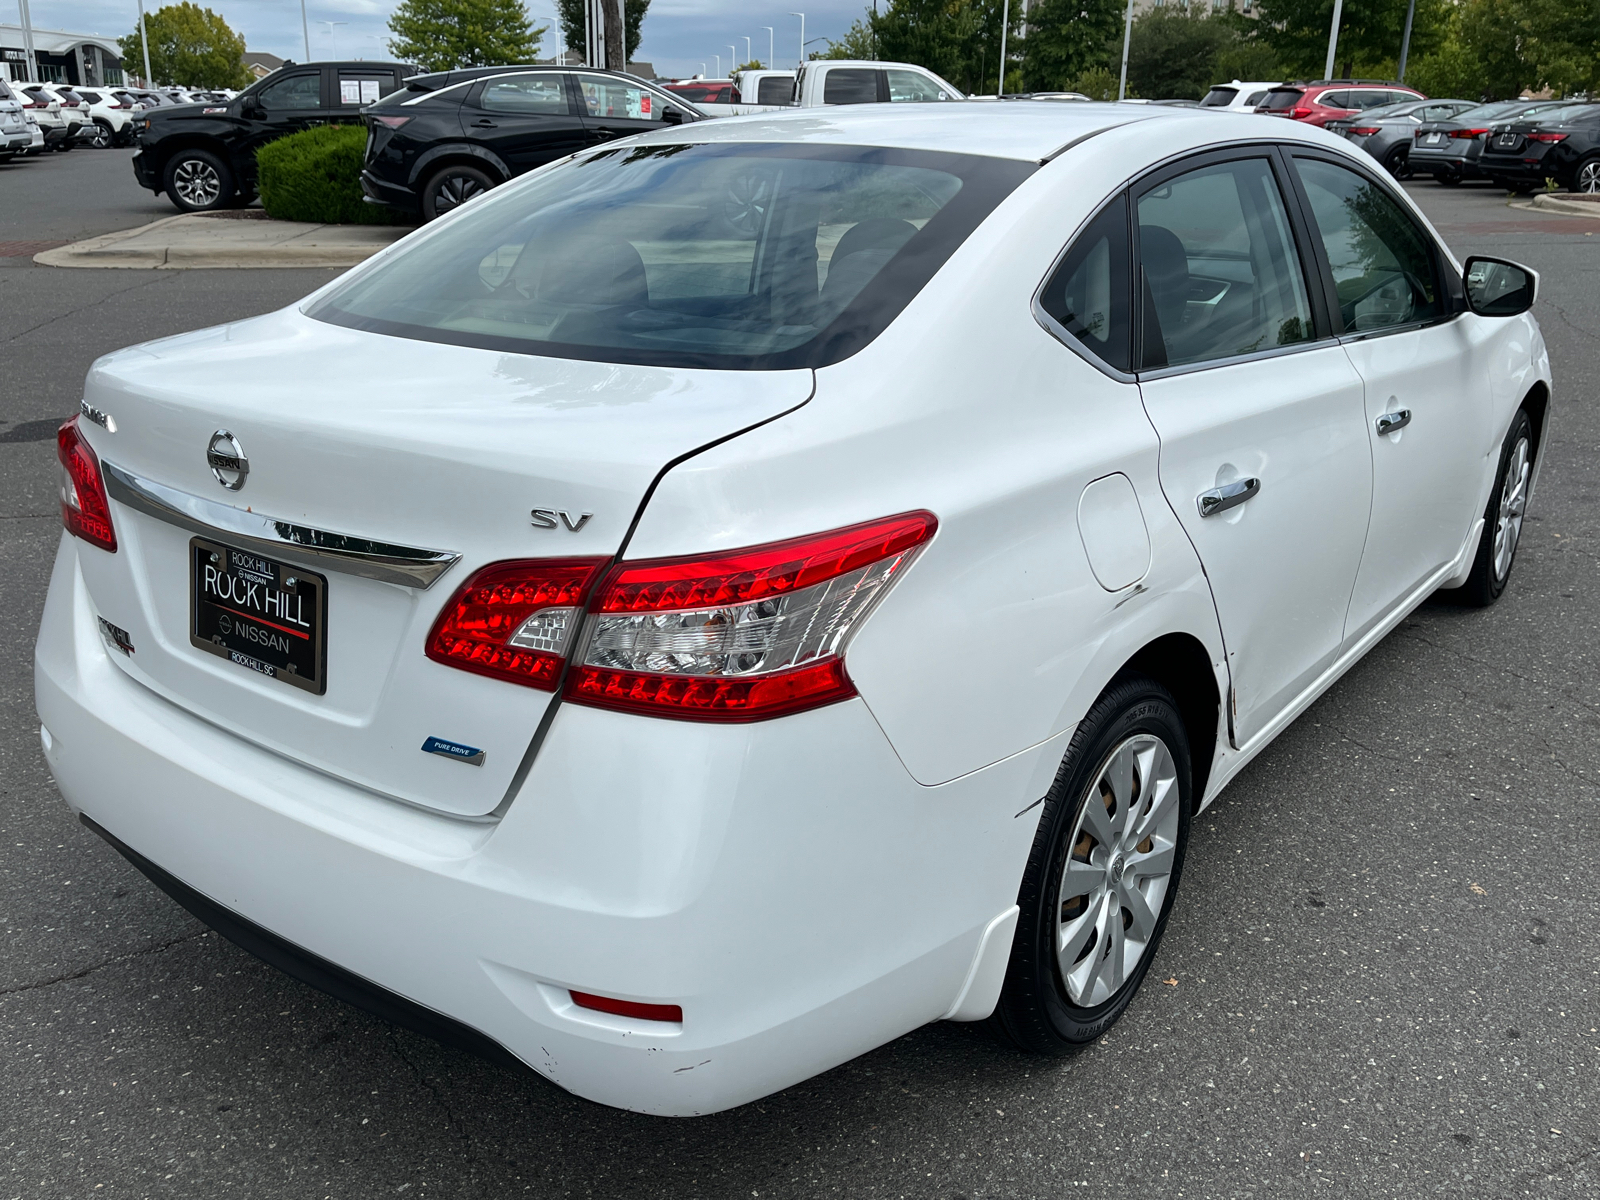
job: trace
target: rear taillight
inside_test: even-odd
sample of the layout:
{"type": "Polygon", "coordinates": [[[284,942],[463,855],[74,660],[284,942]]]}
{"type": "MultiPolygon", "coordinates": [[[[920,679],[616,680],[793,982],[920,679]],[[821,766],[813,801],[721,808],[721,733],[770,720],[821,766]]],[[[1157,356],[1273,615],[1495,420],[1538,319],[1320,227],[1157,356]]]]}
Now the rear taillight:
{"type": "Polygon", "coordinates": [[[681,1005],[652,1004],[628,1001],[572,990],[570,994],[576,1006],[610,1014],[640,1019],[681,1024],[683,1019],[681,1005]]]}
{"type": "Polygon", "coordinates": [[[1348,132],[1362,136],[1369,136],[1379,132],[1379,127],[1352,127],[1348,132]]]}
{"type": "Polygon", "coordinates": [[[1491,131],[1486,128],[1479,128],[1477,129],[1468,129],[1454,130],[1449,132],[1449,136],[1453,139],[1460,139],[1471,140],[1487,134],[1491,131]]]}
{"type": "Polygon", "coordinates": [[[484,568],[472,575],[444,608],[427,639],[426,656],[441,664],[548,691],[556,689],[569,645],[582,619],[587,594],[606,559],[504,561],[484,568]]]}
{"type": "Polygon", "coordinates": [[[1314,110],[1312,108],[1297,106],[1291,110],[1290,116],[1296,119],[1303,119],[1311,116],[1314,110]]]}
{"type": "Polygon", "coordinates": [[[1525,135],[1528,141],[1543,143],[1557,143],[1566,139],[1569,135],[1565,133],[1535,132],[1525,135]]]}
{"type": "Polygon", "coordinates": [[[105,489],[97,456],[81,434],[78,417],[74,416],[61,425],[58,431],[58,458],[61,464],[60,499],[63,524],[69,533],[109,552],[117,551],[117,543],[109,511],[109,499],[105,489]]]}
{"type": "Polygon", "coordinates": [[[631,712],[706,721],[751,721],[785,714],[851,697],[856,692],[844,669],[843,655],[850,636],[887,592],[938,527],[933,513],[914,512],[817,535],[714,555],[618,563],[595,591],[583,657],[568,672],[565,694],[572,702],[631,712]]]}
{"type": "Polygon", "coordinates": [[[398,129],[410,122],[413,118],[409,116],[390,116],[385,115],[373,117],[377,122],[390,129],[398,129]]]}

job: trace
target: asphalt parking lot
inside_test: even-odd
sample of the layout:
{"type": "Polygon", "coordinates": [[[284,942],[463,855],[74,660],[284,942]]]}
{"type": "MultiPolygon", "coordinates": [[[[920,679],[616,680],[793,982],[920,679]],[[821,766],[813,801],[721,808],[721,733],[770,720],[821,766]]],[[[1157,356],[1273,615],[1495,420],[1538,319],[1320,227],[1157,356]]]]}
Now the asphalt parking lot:
{"type": "Polygon", "coordinates": [[[273,971],[198,924],[70,816],[45,770],[33,708],[31,654],[58,526],[53,438],[95,356],[127,344],[267,311],[298,298],[334,272],[73,270],[34,267],[29,247],[138,225],[174,211],[134,186],[125,151],[78,151],[0,168],[0,604],[0,842],[0,1200],[66,1197],[721,1197],[1350,1196],[1571,1197],[1600,1195],[1600,517],[1600,222],[1513,209],[1489,189],[1409,185],[1457,254],[1499,253],[1543,272],[1539,313],[1556,370],[1556,422],[1511,585],[1487,612],[1425,605],[1298,721],[1198,820],[1177,908],[1146,989],[1107,1039],[1068,1062],[1021,1058],[969,1026],[936,1024],[783,1093],[718,1117],[668,1121],[609,1110],[387,1025],[273,971]]]}

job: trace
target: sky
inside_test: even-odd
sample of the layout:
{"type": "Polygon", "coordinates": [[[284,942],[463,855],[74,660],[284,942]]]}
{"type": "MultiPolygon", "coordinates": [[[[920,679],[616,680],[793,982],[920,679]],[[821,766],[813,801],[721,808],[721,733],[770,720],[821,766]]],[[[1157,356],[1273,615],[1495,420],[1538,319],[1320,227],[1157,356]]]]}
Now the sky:
{"type": "MultiPolygon", "coordinates": [[[[806,11],[805,39],[840,37],[867,8],[869,0],[659,0],[652,0],[635,59],[651,62],[660,74],[677,78],[705,71],[728,70],[731,44],[743,62],[748,36],[753,57],[767,60],[769,37],[765,26],[773,26],[777,66],[792,67],[799,56],[800,20],[789,15],[788,2],[806,11]]],[[[398,0],[305,0],[312,58],[386,58],[387,20],[398,0]]],[[[215,11],[246,38],[248,49],[306,61],[300,0],[198,0],[215,11]]],[[[37,27],[120,38],[137,27],[137,0],[30,0],[31,19],[37,27]]],[[[541,46],[541,58],[553,55],[558,47],[554,0],[524,0],[533,22],[552,26],[541,46]]],[[[18,21],[17,0],[0,0],[0,21],[18,21]]],[[[161,0],[145,0],[147,13],[161,6],[161,0]]],[[[826,47],[823,41],[814,42],[812,52],[826,47]]]]}

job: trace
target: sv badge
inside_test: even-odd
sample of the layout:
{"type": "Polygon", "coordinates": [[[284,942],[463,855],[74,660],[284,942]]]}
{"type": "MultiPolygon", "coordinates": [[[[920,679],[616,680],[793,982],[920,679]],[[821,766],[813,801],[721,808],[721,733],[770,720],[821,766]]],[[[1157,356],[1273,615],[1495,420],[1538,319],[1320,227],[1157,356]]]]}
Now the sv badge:
{"type": "Polygon", "coordinates": [[[531,522],[536,528],[553,530],[564,526],[567,531],[574,533],[579,532],[595,514],[587,512],[581,513],[575,518],[569,511],[541,508],[533,508],[531,512],[531,522]]]}

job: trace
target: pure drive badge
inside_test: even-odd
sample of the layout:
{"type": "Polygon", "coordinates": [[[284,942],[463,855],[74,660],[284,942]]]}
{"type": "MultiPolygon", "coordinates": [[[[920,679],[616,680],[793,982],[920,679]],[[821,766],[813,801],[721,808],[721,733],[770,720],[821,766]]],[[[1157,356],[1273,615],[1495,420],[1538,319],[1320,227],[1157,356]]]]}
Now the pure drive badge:
{"type": "Polygon", "coordinates": [[[471,765],[483,766],[486,755],[484,750],[446,740],[441,738],[430,736],[423,743],[421,749],[425,752],[436,754],[471,765]]]}

